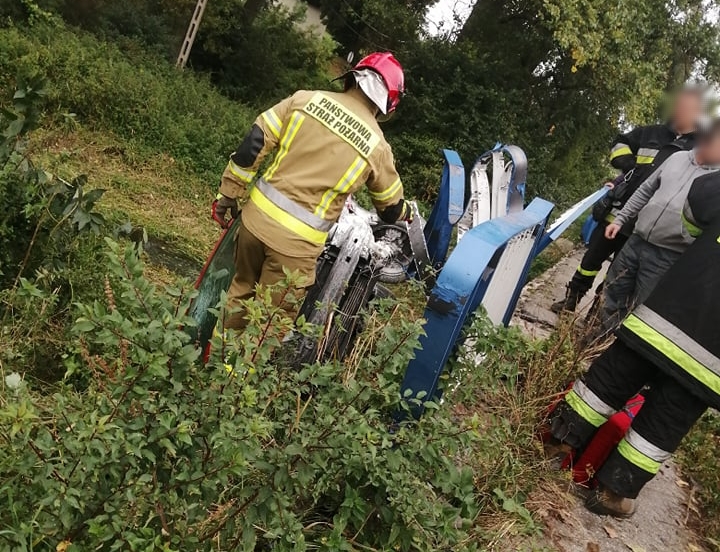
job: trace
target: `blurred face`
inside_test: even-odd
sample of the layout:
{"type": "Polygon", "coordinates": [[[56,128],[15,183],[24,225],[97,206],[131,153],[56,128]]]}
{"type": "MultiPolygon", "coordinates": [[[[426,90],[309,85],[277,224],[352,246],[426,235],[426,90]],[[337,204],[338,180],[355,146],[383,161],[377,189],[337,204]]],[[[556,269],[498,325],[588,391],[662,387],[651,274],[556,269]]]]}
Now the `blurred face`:
{"type": "Polygon", "coordinates": [[[689,131],[695,128],[702,115],[703,105],[703,101],[699,94],[688,92],[680,92],[676,99],[673,108],[672,120],[674,127],[678,130],[685,132],[689,131]]]}
{"type": "Polygon", "coordinates": [[[710,136],[704,139],[699,143],[697,151],[697,161],[706,165],[720,165],[720,131],[716,131],[710,136]]]}

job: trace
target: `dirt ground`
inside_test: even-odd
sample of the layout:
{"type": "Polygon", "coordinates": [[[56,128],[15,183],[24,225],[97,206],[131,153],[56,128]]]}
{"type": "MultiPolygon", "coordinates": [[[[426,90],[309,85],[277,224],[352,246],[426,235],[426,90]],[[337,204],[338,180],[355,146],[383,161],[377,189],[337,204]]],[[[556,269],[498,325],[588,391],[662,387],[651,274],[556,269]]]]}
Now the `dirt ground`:
{"type": "MultiPolygon", "coordinates": [[[[658,475],[643,491],[638,500],[638,510],[630,520],[617,520],[610,517],[595,515],[585,510],[581,493],[568,487],[568,498],[564,501],[547,501],[553,504],[563,503],[567,505],[553,507],[541,513],[546,525],[545,534],[551,548],[560,552],[697,552],[704,550],[696,542],[695,536],[687,524],[696,511],[689,483],[684,480],[673,463],[669,462],[664,465],[658,475]]],[[[583,250],[571,250],[561,262],[528,285],[522,295],[512,324],[519,326],[528,334],[538,337],[546,337],[558,322],[558,317],[550,311],[550,304],[564,296],[565,286],[582,258],[583,250]]],[[[592,296],[585,298],[580,309],[581,314],[588,309],[592,301],[592,296]]]]}

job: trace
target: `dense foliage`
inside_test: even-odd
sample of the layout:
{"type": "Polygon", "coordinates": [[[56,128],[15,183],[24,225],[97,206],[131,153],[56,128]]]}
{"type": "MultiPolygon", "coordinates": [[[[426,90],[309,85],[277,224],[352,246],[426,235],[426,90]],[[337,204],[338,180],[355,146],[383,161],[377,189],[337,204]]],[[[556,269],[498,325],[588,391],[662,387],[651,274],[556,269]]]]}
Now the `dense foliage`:
{"type": "Polygon", "coordinates": [[[692,478],[694,500],[689,505],[693,510],[699,504],[702,510],[695,519],[698,531],[707,538],[712,550],[720,550],[720,458],[717,453],[720,442],[720,418],[716,411],[709,411],[701,419],[686,438],[680,450],[679,458],[684,472],[692,478]]]}
{"type": "Polygon", "coordinates": [[[216,337],[209,365],[203,366],[183,327],[193,323],[183,314],[192,293],[180,288],[161,288],[147,281],[136,249],[109,242],[104,299],[79,305],[72,338],[73,352],[67,359],[68,381],[41,393],[16,373],[6,372],[0,384],[0,495],[7,506],[0,511],[0,542],[6,550],[348,550],[480,550],[497,536],[491,524],[493,513],[502,512],[516,519],[515,535],[537,529],[522,495],[548,468],[537,460],[536,428],[538,404],[545,404],[557,381],[546,374],[548,364],[560,369],[553,375],[563,379],[573,363],[561,341],[531,344],[516,333],[498,330],[479,317],[469,335],[471,344],[447,384],[454,408],[425,404],[437,412],[416,423],[391,429],[391,414],[399,408],[399,381],[422,327],[409,313],[407,304],[379,303],[358,346],[366,353],[349,362],[291,368],[276,353],[280,344],[276,336],[292,324],[267,300],[247,303],[253,322],[240,340],[224,344],[216,337]],[[483,371],[472,369],[476,355],[488,357],[483,371]],[[453,381],[462,376],[463,390],[453,381]]]}
{"type": "MultiPolygon", "coordinates": [[[[515,388],[520,373],[555,346],[531,343],[477,319],[473,356],[503,349],[516,360],[495,355],[480,374],[461,361],[456,367],[470,387],[460,390],[449,381],[454,403],[468,410],[444,409],[416,424],[394,427],[392,414],[400,409],[399,383],[423,325],[410,301],[379,303],[368,318],[358,351],[347,361],[293,368],[279,354],[279,337],[293,325],[270,302],[271,291],[246,306],[254,321],[239,338],[224,343],[217,337],[207,366],[183,329],[193,323],[185,314],[193,286],[169,287],[154,285],[145,275],[141,250],[133,243],[120,244],[108,239],[99,261],[96,234],[110,230],[91,208],[101,192],[83,193],[85,182],[80,177],[64,197],[63,217],[52,228],[64,236],[43,241],[42,255],[33,255],[33,240],[18,240],[15,253],[29,252],[10,286],[0,294],[0,498],[0,547],[4,550],[254,550],[478,550],[498,538],[491,517],[500,512],[515,519],[515,536],[537,530],[522,493],[544,472],[535,455],[536,404],[552,384],[545,376],[542,385],[515,388]],[[74,253],[63,263],[52,262],[70,246],[74,253]],[[478,395],[496,411],[480,413],[478,395]]],[[[3,232],[20,231],[32,222],[44,236],[43,213],[55,214],[54,177],[27,183],[27,173],[41,173],[22,152],[27,131],[36,126],[45,90],[39,80],[21,83],[7,116],[3,154],[10,160],[22,160],[3,173],[3,182],[15,191],[34,190],[34,195],[22,198],[23,216],[3,219],[3,232]]]]}
{"type": "Polygon", "coordinates": [[[123,54],[115,44],[99,41],[90,35],[70,32],[59,23],[42,22],[28,30],[16,28],[0,28],[0,84],[7,92],[13,89],[15,72],[23,74],[43,74],[50,84],[46,106],[51,116],[62,125],[70,114],[74,121],[86,127],[111,131],[147,150],[165,152],[197,173],[207,176],[209,185],[214,186],[230,151],[234,150],[241,135],[255,117],[254,112],[246,107],[221,96],[206,80],[187,73],[180,73],[163,61],[142,52],[131,55],[123,54]]]}
{"type": "MultiPolygon", "coordinates": [[[[429,200],[435,195],[439,147],[457,148],[467,165],[498,140],[523,146],[530,159],[530,192],[568,205],[608,176],[607,147],[619,124],[647,123],[662,118],[662,92],[693,77],[716,80],[720,71],[720,40],[713,20],[716,4],[699,0],[581,1],[570,4],[545,0],[525,2],[486,0],[476,4],[466,22],[438,36],[428,36],[422,24],[431,0],[384,2],[376,0],[316,0],[310,3],[319,7],[340,54],[392,49],[407,68],[408,93],[395,119],[385,126],[410,193],[429,200]]],[[[35,22],[59,13],[68,21],[114,42],[113,46],[91,44],[88,37],[57,43],[35,55],[53,79],[105,87],[112,71],[126,74],[125,57],[148,68],[147,78],[121,79],[129,93],[126,100],[94,96],[95,111],[87,114],[151,140],[179,157],[198,159],[204,170],[219,170],[209,157],[225,154],[246,130],[251,117],[244,113],[239,117],[195,79],[177,80],[169,75],[169,66],[143,53],[151,49],[173,62],[195,0],[110,2],[106,0],[10,0],[0,11],[18,21],[35,22]],[[147,116],[135,106],[146,104],[153,115],[162,113],[161,128],[177,128],[176,135],[152,137],[158,131],[133,120],[122,120],[130,113],[147,116]],[[90,73],[77,66],[77,49],[90,50],[94,65],[90,73]],[[117,61],[112,69],[99,65],[105,55],[117,61]],[[196,128],[211,123],[216,132],[212,137],[196,128]],[[102,107],[117,104],[116,113],[102,113],[102,107]]],[[[293,12],[264,0],[215,0],[209,3],[190,61],[191,68],[206,75],[228,96],[262,108],[300,88],[328,86],[329,75],[341,70],[342,62],[330,63],[334,42],[302,27],[302,8],[293,12]]],[[[7,60],[17,54],[10,48],[7,60]]]]}
{"type": "MultiPolygon", "coordinates": [[[[331,54],[392,48],[407,68],[408,94],[387,130],[410,195],[433,199],[440,147],[456,147],[467,164],[498,139],[523,146],[530,158],[530,192],[567,204],[604,177],[607,145],[618,125],[658,119],[662,92],[694,75],[718,78],[718,30],[707,16],[715,3],[698,0],[478,1],[465,24],[440,36],[427,36],[421,25],[430,1],[317,0],[333,39],[302,30],[300,12],[290,12],[266,0],[211,0],[187,72],[176,71],[172,64],[195,0],[11,0],[0,3],[0,81],[3,135],[0,144],[0,482],[0,548],[12,550],[462,550],[485,549],[537,528],[525,498],[548,467],[538,460],[537,421],[552,396],[582,363],[563,337],[532,343],[513,331],[497,330],[479,316],[470,332],[470,340],[445,381],[447,404],[417,425],[388,430],[399,405],[398,382],[421,332],[417,314],[408,301],[378,304],[350,361],[290,369],[274,354],[289,323],[264,300],[248,304],[256,323],[232,344],[216,343],[209,365],[203,366],[183,330],[191,285],[160,287],[149,280],[139,248],[103,238],[113,231],[94,208],[102,193],[80,175],[65,181],[41,168],[27,153],[27,135],[46,113],[48,124],[70,135],[79,128],[112,134],[142,156],[165,154],[185,172],[205,177],[208,187],[178,188],[201,197],[215,186],[225,160],[260,108],[301,87],[321,86],[344,65],[331,54]],[[514,519],[498,529],[492,525],[498,512],[514,519]]],[[[709,432],[717,431],[717,420],[709,416],[688,442],[689,454],[702,460],[703,499],[712,513],[719,501],[709,432]]]]}

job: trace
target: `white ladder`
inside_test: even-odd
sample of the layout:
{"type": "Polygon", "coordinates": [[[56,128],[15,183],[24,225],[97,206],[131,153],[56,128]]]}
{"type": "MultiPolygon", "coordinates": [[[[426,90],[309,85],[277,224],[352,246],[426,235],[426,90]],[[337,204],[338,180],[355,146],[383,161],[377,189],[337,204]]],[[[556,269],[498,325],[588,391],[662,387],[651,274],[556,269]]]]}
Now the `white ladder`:
{"type": "Polygon", "coordinates": [[[198,0],[191,20],[187,30],[186,35],[176,62],[176,67],[182,69],[186,66],[192,46],[194,41],[204,12],[207,4],[208,0],[198,0]]]}

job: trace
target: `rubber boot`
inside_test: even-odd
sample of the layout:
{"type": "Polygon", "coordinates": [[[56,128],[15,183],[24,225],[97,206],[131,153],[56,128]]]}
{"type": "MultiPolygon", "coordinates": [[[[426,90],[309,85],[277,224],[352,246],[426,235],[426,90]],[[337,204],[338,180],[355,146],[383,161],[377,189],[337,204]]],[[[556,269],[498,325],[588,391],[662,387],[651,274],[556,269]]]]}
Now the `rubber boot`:
{"type": "Polygon", "coordinates": [[[634,499],[621,496],[600,485],[587,499],[585,505],[587,509],[596,514],[601,515],[609,515],[618,518],[629,518],[636,512],[636,500],[634,499]]]}
{"type": "Polygon", "coordinates": [[[565,298],[552,304],[551,311],[556,314],[560,314],[564,312],[575,312],[576,308],[586,292],[578,289],[570,284],[567,285],[565,298]]]}

